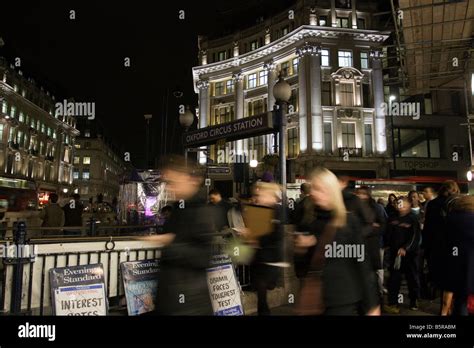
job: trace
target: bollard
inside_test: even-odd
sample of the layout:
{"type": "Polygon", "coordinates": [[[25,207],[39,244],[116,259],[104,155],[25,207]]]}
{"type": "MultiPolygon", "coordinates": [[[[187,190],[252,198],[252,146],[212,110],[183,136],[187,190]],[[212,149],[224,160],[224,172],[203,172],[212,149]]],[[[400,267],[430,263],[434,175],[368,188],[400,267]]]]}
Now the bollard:
{"type": "MultiPolygon", "coordinates": [[[[11,314],[20,314],[21,310],[22,283],[23,267],[23,260],[22,255],[15,254],[15,260],[13,263],[14,272],[13,270],[12,298],[11,301],[11,314]]],[[[13,238],[17,251],[21,249],[25,244],[26,240],[26,224],[23,220],[14,224],[17,226],[15,226],[13,238]]]]}

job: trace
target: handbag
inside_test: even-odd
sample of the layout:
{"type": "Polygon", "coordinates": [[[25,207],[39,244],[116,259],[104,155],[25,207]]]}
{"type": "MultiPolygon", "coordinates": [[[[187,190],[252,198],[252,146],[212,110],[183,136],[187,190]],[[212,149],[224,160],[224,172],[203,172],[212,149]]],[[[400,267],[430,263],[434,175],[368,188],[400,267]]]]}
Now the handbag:
{"type": "Polygon", "coordinates": [[[300,292],[296,307],[296,313],[299,315],[322,315],[325,310],[323,295],[323,286],[322,275],[325,262],[325,246],[332,243],[337,229],[330,221],[326,226],[322,235],[318,242],[319,246],[315,250],[310,263],[310,267],[306,277],[302,281],[300,292]]]}

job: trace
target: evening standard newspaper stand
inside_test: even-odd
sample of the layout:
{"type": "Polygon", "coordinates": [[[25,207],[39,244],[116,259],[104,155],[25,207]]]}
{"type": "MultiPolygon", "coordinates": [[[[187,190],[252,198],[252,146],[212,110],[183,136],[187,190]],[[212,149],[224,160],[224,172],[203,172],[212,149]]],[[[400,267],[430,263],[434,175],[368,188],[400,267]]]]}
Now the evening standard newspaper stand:
{"type": "Polygon", "coordinates": [[[239,284],[237,281],[235,271],[231,260],[229,256],[225,254],[213,256],[211,263],[212,267],[207,270],[208,285],[214,314],[217,316],[240,316],[244,314],[240,293],[241,291],[239,284]]]}
{"type": "Polygon", "coordinates": [[[102,264],[94,264],[90,265],[85,265],[57,268],[50,269],[51,295],[54,315],[63,316],[103,316],[107,315],[108,306],[105,287],[104,276],[104,272],[102,264]]]}

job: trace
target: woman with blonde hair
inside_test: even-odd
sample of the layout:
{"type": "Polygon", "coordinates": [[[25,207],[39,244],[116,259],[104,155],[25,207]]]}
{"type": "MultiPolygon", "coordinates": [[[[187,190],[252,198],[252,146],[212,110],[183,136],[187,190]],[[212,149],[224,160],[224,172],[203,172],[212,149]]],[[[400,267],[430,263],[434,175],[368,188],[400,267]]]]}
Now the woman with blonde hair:
{"type": "Polygon", "coordinates": [[[295,246],[301,248],[308,248],[316,245],[311,261],[309,271],[303,282],[297,309],[300,315],[355,315],[359,314],[380,315],[380,308],[376,290],[377,286],[375,278],[371,272],[370,261],[367,255],[360,231],[360,224],[355,216],[346,210],[338,179],[332,172],[324,168],[317,168],[311,175],[311,196],[318,210],[322,212],[311,226],[311,235],[307,236],[299,235],[295,241],[295,246]]]}

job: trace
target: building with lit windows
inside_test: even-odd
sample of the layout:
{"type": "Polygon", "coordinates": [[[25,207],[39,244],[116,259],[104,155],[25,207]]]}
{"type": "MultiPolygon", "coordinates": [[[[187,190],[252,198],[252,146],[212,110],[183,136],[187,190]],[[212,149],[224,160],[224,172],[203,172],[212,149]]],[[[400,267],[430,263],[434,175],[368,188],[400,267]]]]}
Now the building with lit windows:
{"type": "MultiPolygon", "coordinates": [[[[374,15],[378,10],[378,3],[373,1],[339,0],[315,1],[297,0],[291,8],[252,27],[228,36],[215,39],[199,38],[199,57],[200,65],[193,68],[195,90],[199,95],[198,115],[200,128],[247,117],[271,111],[274,106],[273,87],[280,74],[291,85],[292,91],[288,109],[288,131],[286,135],[286,143],[290,172],[289,181],[306,176],[313,167],[322,165],[338,173],[369,178],[389,178],[392,160],[388,145],[384,108],[379,107],[384,101],[382,54],[384,41],[390,36],[379,17],[374,15]]],[[[265,155],[276,153],[275,136],[272,134],[225,143],[211,145],[207,156],[201,153],[200,162],[216,162],[217,151],[227,148],[239,153],[253,150],[260,162],[265,155]]]]}
{"type": "Polygon", "coordinates": [[[102,194],[105,201],[110,203],[114,197],[118,197],[120,186],[126,167],[123,157],[115,147],[104,134],[103,130],[97,125],[97,121],[80,120],[77,127],[81,132],[81,136],[76,138],[75,147],[75,152],[73,160],[74,168],[73,174],[74,186],[81,196],[81,200],[85,201],[91,198],[95,201],[97,195],[102,194]]]}
{"type": "Polygon", "coordinates": [[[56,115],[55,108],[56,102],[54,96],[40,87],[30,78],[25,78],[21,72],[7,63],[5,59],[0,58],[0,174],[1,186],[7,186],[11,188],[23,187],[26,181],[37,189],[40,199],[47,198],[50,192],[54,192],[62,194],[70,192],[73,179],[73,166],[72,162],[75,137],[79,134],[74,117],[56,115]]]}

